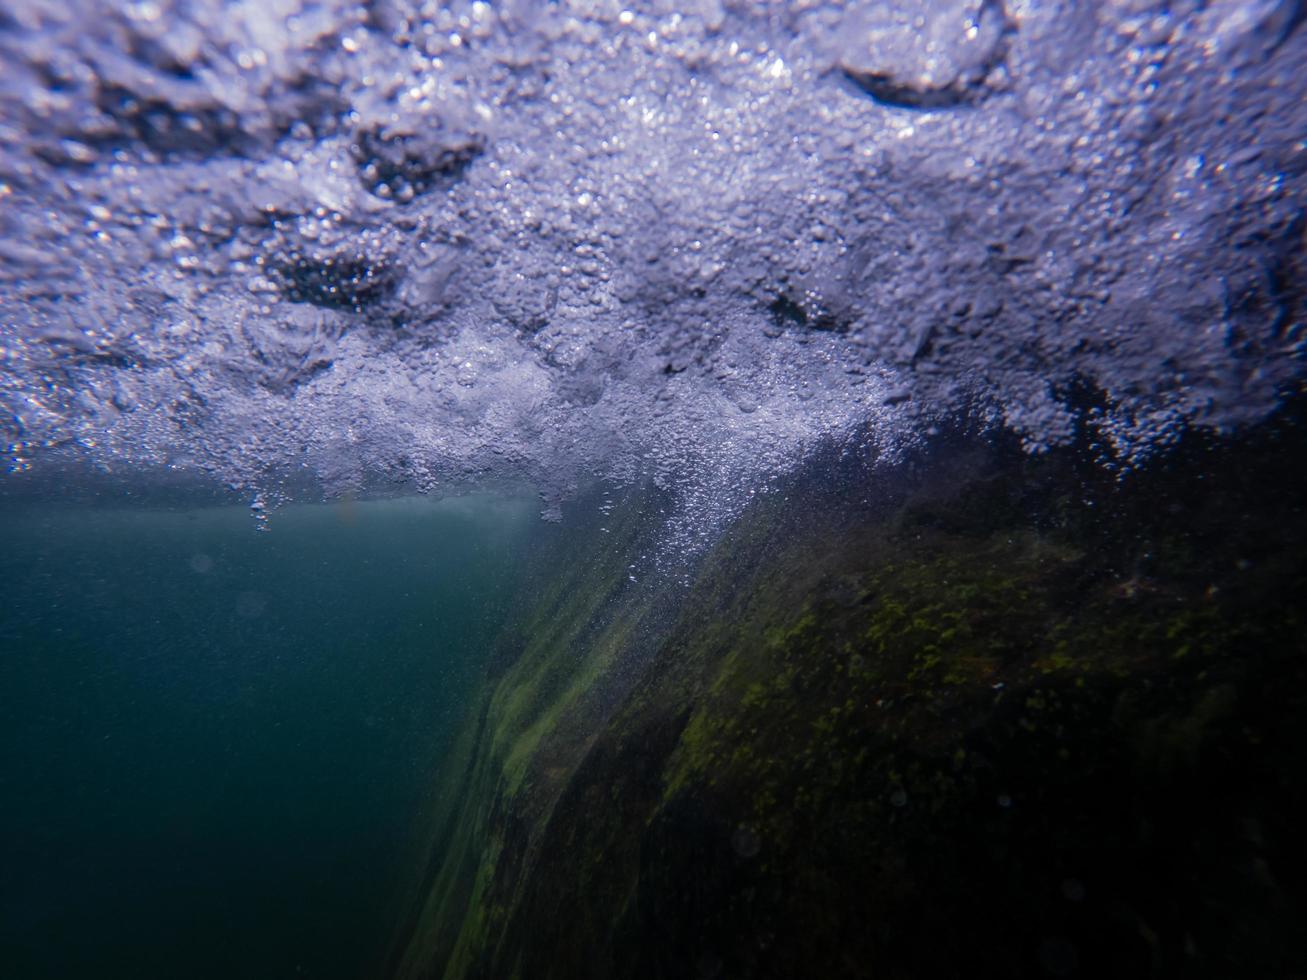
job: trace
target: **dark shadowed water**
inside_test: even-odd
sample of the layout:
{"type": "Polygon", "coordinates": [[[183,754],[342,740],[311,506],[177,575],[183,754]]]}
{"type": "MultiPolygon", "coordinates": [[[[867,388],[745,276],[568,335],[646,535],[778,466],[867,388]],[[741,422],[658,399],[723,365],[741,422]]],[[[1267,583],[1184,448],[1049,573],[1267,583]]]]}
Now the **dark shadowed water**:
{"type": "Polygon", "coordinates": [[[268,533],[258,533],[245,509],[159,510],[12,504],[0,508],[0,864],[0,976],[28,978],[364,977],[384,955],[395,901],[442,752],[513,580],[520,548],[537,519],[530,502],[476,497],[440,503],[412,500],[289,507],[274,514],[268,533]]]}

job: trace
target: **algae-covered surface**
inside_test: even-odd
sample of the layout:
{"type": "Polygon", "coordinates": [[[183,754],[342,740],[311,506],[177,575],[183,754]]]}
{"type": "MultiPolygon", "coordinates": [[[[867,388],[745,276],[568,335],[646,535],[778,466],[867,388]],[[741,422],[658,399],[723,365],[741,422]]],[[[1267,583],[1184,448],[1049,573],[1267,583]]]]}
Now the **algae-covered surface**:
{"type": "Polygon", "coordinates": [[[632,583],[624,570],[657,523],[657,497],[635,494],[597,531],[560,536],[503,640],[446,774],[413,911],[397,937],[393,964],[397,977],[573,978],[636,977],[1291,977],[1307,968],[1303,760],[1307,748],[1304,533],[1301,412],[1295,409],[1236,442],[1191,435],[1138,471],[1112,475],[1086,446],[1033,458],[978,436],[941,435],[930,453],[888,468],[831,455],[753,505],[693,567],[632,583]]]}

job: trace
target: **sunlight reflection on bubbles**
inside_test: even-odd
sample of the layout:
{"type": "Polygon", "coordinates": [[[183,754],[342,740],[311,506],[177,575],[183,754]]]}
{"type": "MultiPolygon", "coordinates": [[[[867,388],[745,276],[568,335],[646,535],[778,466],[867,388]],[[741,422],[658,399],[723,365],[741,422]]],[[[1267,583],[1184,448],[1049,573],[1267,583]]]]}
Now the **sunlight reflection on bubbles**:
{"type": "Polygon", "coordinates": [[[938,0],[912,21],[881,0],[801,3],[786,18],[759,17],[766,4],[704,4],[660,19],[643,4],[398,4],[406,15],[374,18],[355,0],[261,4],[12,0],[0,51],[16,68],[0,74],[0,198],[0,309],[0,430],[13,472],[33,467],[31,446],[76,455],[104,468],[186,465],[254,498],[253,525],[262,530],[288,472],[299,481],[285,495],[451,491],[504,479],[538,488],[547,514],[587,479],[644,474],[685,501],[684,540],[697,542],[815,447],[872,436],[882,457],[963,410],[1014,430],[1033,453],[1065,442],[1087,425],[1125,467],[1191,423],[1215,427],[1257,421],[1302,366],[1296,324],[1294,237],[1302,191],[1303,73],[1288,42],[1290,3],[1218,4],[1183,33],[1147,27],[1144,4],[1118,2],[1073,28],[1059,5],[938,0]],[[1126,21],[1151,35],[1142,61],[1116,43],[1126,21]],[[1240,86],[1213,86],[1226,57],[1241,67],[1240,86]],[[1149,138],[1164,119],[1185,146],[1149,138]],[[1104,403],[1086,415],[1078,390],[1104,403]],[[1201,93],[1223,90],[1220,114],[1201,93]]]}

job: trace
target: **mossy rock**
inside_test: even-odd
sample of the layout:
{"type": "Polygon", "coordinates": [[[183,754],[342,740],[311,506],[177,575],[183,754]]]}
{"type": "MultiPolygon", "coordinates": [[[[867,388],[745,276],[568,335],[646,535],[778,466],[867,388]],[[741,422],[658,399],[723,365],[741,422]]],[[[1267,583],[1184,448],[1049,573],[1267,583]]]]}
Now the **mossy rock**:
{"type": "MultiPolygon", "coordinates": [[[[1299,923],[1307,912],[1307,866],[1297,824],[1307,796],[1296,774],[1307,749],[1304,485],[1283,455],[1302,446],[1302,427],[1290,416],[1236,443],[1190,441],[1187,448],[1124,481],[1108,480],[1073,452],[1033,459],[978,441],[918,460],[894,474],[850,475],[844,459],[825,460],[741,517],[704,558],[690,587],[613,592],[605,570],[559,576],[572,613],[553,594],[521,621],[518,659],[487,682],[490,728],[474,744],[459,792],[482,803],[462,810],[437,861],[446,881],[471,877],[476,887],[445,891],[413,929],[400,975],[498,978],[873,977],[1274,977],[1307,969],[1299,923]]],[[[635,506],[625,526],[635,547],[643,519],[635,506]]]]}

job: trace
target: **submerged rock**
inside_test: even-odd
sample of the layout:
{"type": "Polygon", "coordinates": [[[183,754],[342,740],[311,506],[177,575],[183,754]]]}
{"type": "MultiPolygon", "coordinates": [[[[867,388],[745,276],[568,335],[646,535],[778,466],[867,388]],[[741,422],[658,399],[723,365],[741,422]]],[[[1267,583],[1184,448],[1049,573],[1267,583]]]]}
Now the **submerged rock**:
{"type": "Polygon", "coordinates": [[[603,523],[619,534],[547,579],[491,676],[444,783],[445,815],[434,831],[429,868],[395,962],[397,977],[826,977],[1290,975],[1307,963],[1296,925],[1307,907],[1307,880],[1295,817],[1307,800],[1292,773],[1307,742],[1305,626],[1296,597],[1307,582],[1302,480],[1289,461],[1304,445],[1301,417],[1281,420],[1241,446],[1190,438],[1177,455],[1119,484],[1096,477],[1094,465],[1063,451],[1037,460],[965,438],[941,454],[861,486],[846,461],[830,458],[750,508],[704,558],[692,580],[644,578],[637,589],[606,567],[643,548],[639,529],[657,507],[634,499],[603,523]]]}

